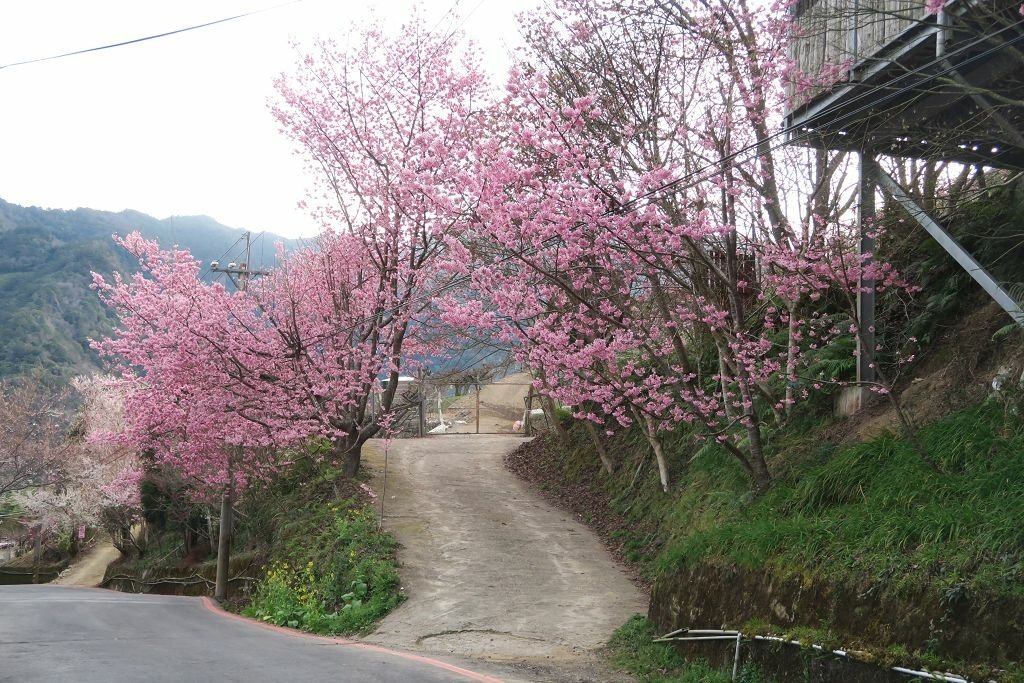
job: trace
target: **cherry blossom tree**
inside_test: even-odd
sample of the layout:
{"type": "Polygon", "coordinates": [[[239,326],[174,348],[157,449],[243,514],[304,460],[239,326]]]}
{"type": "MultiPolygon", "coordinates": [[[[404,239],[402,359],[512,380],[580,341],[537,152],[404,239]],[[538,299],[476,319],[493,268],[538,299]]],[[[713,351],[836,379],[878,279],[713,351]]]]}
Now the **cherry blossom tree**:
{"type": "Polygon", "coordinates": [[[297,74],[278,83],[281,99],[274,112],[320,174],[311,195],[311,209],[327,228],[315,247],[292,255],[268,277],[234,293],[198,280],[199,266],[185,251],[165,251],[133,234],[120,242],[139,258],[141,273],[130,280],[95,278],[101,297],[121,315],[122,329],[98,345],[103,353],[119,359],[121,374],[133,383],[126,397],[126,442],[150,446],[158,458],[203,485],[198,490],[223,490],[225,501],[250,478],[272,471],[274,463],[265,457],[274,447],[322,436],[334,443],[330,456],[351,477],[357,472],[362,444],[380,429],[370,402],[385,377],[377,414],[391,409],[402,368],[413,368],[430,348],[421,334],[434,302],[428,293],[447,282],[437,260],[467,220],[469,196],[465,193],[487,89],[473,52],[456,53],[450,40],[430,35],[417,19],[394,37],[370,28],[356,49],[345,53],[329,42],[301,63],[297,74]]]}
{"type": "Polygon", "coordinates": [[[103,355],[113,360],[124,383],[124,429],[113,439],[137,452],[150,451],[157,462],[176,469],[199,498],[222,500],[218,561],[217,597],[225,598],[233,502],[250,480],[269,477],[277,467],[278,447],[304,437],[312,420],[296,419],[284,381],[276,380],[281,371],[279,341],[260,316],[259,308],[245,290],[230,292],[220,283],[206,284],[199,279],[200,266],[186,250],[162,250],[156,242],[144,240],[138,232],[115,240],[138,259],[139,271],[127,280],[116,273],[110,281],[94,273],[94,285],[103,301],[118,314],[120,325],[111,337],[93,344],[103,355]]]}
{"type": "Polygon", "coordinates": [[[374,387],[387,378],[377,413],[391,410],[400,372],[413,370],[426,353],[439,350],[425,335],[434,310],[432,292],[446,287],[450,274],[439,266],[451,243],[463,233],[475,198],[467,192],[474,166],[475,143],[488,123],[484,116],[489,90],[473,49],[457,49],[454,37],[431,34],[417,16],[393,35],[372,26],[352,40],[350,50],[326,40],[299,64],[296,72],[277,81],[279,99],[273,110],[287,135],[296,143],[315,177],[307,205],[326,230],[315,248],[295,255],[270,280],[263,296],[267,317],[286,345],[294,361],[292,374],[307,403],[317,409],[321,433],[334,441],[334,457],[352,477],[358,467],[362,444],[379,431],[379,423],[369,409],[374,387]]]}
{"type": "MultiPolygon", "coordinates": [[[[811,345],[826,344],[835,333],[833,320],[807,315],[821,291],[798,287],[802,271],[789,265],[817,258],[815,248],[845,208],[833,178],[845,162],[837,155],[817,155],[811,165],[786,163],[797,152],[776,145],[775,127],[782,102],[788,20],[781,6],[768,11],[725,2],[678,2],[652,8],[642,4],[568,0],[532,22],[533,65],[513,72],[503,104],[504,129],[481,148],[474,190],[480,195],[472,236],[459,258],[485,304],[457,298],[449,305],[448,319],[499,329],[529,365],[543,369],[543,389],[595,423],[637,424],[646,434],[658,463],[663,487],[668,488],[668,462],[658,434],[684,423],[701,439],[716,441],[741,463],[758,491],[768,487],[771,477],[764,453],[765,422],[782,425],[789,405],[804,395],[796,372],[811,345]],[[812,169],[813,175],[789,174],[793,167],[812,169]]],[[[843,273],[858,272],[861,258],[843,254],[843,273]]],[[[830,285],[849,290],[850,280],[836,277],[830,285]]]]}
{"type": "Polygon", "coordinates": [[[30,375],[18,381],[0,384],[0,497],[26,490],[53,487],[64,481],[64,467],[68,448],[66,436],[68,427],[67,392],[52,390],[44,386],[38,377],[30,375]]]}
{"type": "Polygon", "coordinates": [[[430,35],[418,19],[393,37],[371,28],[351,53],[325,42],[317,55],[306,58],[295,75],[279,82],[280,101],[274,113],[319,172],[310,205],[327,229],[314,249],[299,251],[263,280],[238,293],[199,281],[199,266],[185,251],[165,251],[133,234],[121,242],[140,259],[141,273],[129,281],[95,279],[102,298],[120,313],[122,329],[98,348],[120,361],[122,374],[134,383],[126,398],[126,441],[151,446],[158,457],[211,489],[222,489],[227,497],[249,478],[273,468],[262,455],[277,446],[321,435],[334,443],[330,457],[351,477],[357,472],[362,444],[380,429],[370,403],[382,377],[387,379],[377,413],[391,410],[401,369],[413,367],[431,349],[421,335],[434,304],[430,293],[448,282],[438,260],[466,223],[471,196],[466,193],[476,139],[486,123],[482,110],[488,88],[472,51],[457,54],[450,40],[430,35]]]}
{"type": "Polygon", "coordinates": [[[115,273],[111,282],[94,273],[94,285],[103,301],[119,315],[120,326],[111,337],[94,344],[101,353],[115,361],[125,383],[123,443],[153,451],[157,460],[168,462],[202,488],[214,491],[272,471],[273,463],[263,460],[264,451],[296,439],[306,429],[294,425],[285,391],[274,391],[275,383],[258,380],[279,371],[277,340],[260,317],[259,308],[245,291],[229,292],[221,283],[205,284],[199,277],[199,265],[187,251],[161,249],[158,244],[135,233],[115,240],[138,259],[139,271],[127,280],[115,273]]]}
{"type": "Polygon", "coordinates": [[[142,473],[133,451],[125,446],[110,442],[109,435],[119,433],[123,426],[120,386],[110,377],[75,377],[71,382],[73,394],[70,398],[78,407],[71,425],[64,435],[59,485],[34,488],[24,491],[15,498],[24,511],[45,531],[61,529],[74,532],[81,525],[103,526],[110,534],[116,546],[125,554],[140,548],[132,534],[131,525],[139,520],[140,507],[138,482],[142,473]]]}

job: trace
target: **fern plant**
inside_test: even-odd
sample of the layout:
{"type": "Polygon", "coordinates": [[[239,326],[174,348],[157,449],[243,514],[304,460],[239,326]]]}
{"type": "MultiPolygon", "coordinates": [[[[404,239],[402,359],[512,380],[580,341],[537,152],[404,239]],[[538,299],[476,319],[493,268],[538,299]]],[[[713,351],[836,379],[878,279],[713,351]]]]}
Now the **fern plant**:
{"type": "Polygon", "coordinates": [[[837,338],[830,344],[822,348],[814,350],[808,353],[809,363],[807,370],[808,377],[830,383],[855,380],[856,370],[856,338],[851,335],[844,335],[837,338]]]}

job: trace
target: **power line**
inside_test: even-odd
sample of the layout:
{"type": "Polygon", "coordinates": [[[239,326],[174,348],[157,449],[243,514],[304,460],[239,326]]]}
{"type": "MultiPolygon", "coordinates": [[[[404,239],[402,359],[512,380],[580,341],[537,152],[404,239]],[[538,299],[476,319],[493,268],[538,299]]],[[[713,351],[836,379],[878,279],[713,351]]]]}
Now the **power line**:
{"type": "Polygon", "coordinates": [[[303,2],[306,0],[293,0],[281,4],[215,20],[200,24],[185,27],[161,33],[75,51],[0,65],[0,69],[10,68],[25,65],[55,60],[140,43],[209,27],[264,13],[303,2]]]}
{"type": "MultiPolygon", "coordinates": [[[[238,245],[241,240],[245,238],[244,232],[232,245],[228,247],[219,259],[215,259],[215,261],[219,262],[224,260],[231,251],[238,245]]],[[[204,276],[214,272],[210,266],[210,264],[207,264],[207,267],[204,273],[204,276]]]]}

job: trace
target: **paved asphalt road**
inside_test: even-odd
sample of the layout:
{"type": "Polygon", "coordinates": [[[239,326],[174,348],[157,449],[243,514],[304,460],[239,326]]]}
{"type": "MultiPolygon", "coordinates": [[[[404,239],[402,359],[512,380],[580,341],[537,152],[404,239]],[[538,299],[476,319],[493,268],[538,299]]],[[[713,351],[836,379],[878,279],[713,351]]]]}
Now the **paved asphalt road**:
{"type": "Polygon", "coordinates": [[[260,682],[299,681],[426,683],[449,681],[499,683],[496,679],[414,655],[404,655],[353,642],[297,636],[220,613],[199,598],[137,595],[83,588],[40,585],[36,586],[0,586],[0,681],[88,683],[218,681],[260,682]]]}

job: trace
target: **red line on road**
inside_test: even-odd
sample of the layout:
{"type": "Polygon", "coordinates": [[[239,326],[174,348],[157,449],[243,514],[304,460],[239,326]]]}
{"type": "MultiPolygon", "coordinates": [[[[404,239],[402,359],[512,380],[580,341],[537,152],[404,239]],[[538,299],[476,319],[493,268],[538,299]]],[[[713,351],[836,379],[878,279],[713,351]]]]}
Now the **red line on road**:
{"type": "Polygon", "coordinates": [[[225,611],[213,599],[203,596],[202,601],[207,609],[217,614],[295,637],[310,639],[382,653],[434,667],[460,675],[480,683],[505,683],[500,679],[491,677],[438,660],[414,654],[394,650],[349,639],[315,635],[310,634],[252,619],[225,611]]]}

